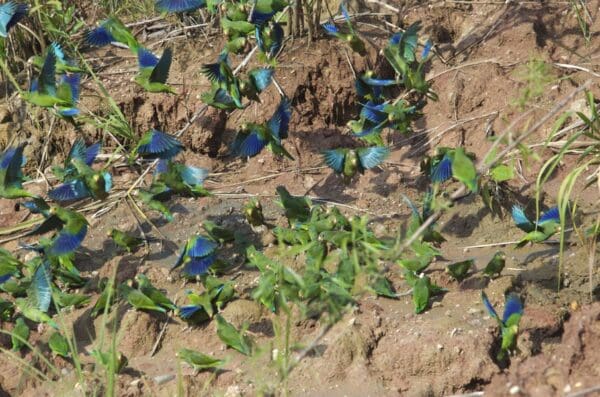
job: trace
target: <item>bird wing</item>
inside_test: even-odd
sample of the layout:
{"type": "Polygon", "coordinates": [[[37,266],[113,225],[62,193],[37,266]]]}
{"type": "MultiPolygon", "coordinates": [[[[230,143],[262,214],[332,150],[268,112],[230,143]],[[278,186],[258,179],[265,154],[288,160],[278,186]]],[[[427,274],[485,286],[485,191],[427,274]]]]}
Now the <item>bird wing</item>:
{"type": "Polygon", "coordinates": [[[55,71],[56,57],[53,51],[49,50],[47,53],[45,60],[40,73],[40,76],[37,81],[37,91],[43,94],[56,95],[56,82],[55,71]]]}
{"type": "Polygon", "coordinates": [[[365,148],[361,148],[357,150],[360,161],[363,168],[368,169],[372,168],[381,164],[389,154],[389,150],[387,147],[379,146],[375,146],[373,147],[365,148]]]}
{"type": "Polygon", "coordinates": [[[59,186],[53,189],[48,192],[48,197],[55,201],[60,202],[83,199],[90,196],[90,192],[84,182],[80,179],[75,179],[59,186]]]}
{"type": "Polygon", "coordinates": [[[446,153],[440,162],[435,166],[431,172],[431,179],[433,183],[441,183],[448,180],[452,177],[452,159],[450,154],[446,153]]]}
{"type": "Polygon", "coordinates": [[[528,233],[534,230],[535,226],[527,217],[524,212],[523,208],[515,204],[512,208],[511,212],[513,220],[518,228],[528,233]]]}
{"type": "Polygon", "coordinates": [[[507,296],[503,316],[502,321],[505,326],[509,327],[513,325],[517,325],[523,313],[523,306],[521,301],[519,297],[515,294],[511,294],[507,296]]]}
{"type": "Polygon", "coordinates": [[[275,138],[279,141],[288,137],[289,124],[291,116],[291,103],[289,99],[285,97],[282,97],[280,103],[277,108],[270,120],[268,121],[267,125],[270,130],[275,138]]]}
{"type": "Polygon", "coordinates": [[[165,84],[168,78],[170,68],[172,60],[172,52],[171,48],[166,48],[158,62],[154,68],[149,78],[150,82],[165,84]]]}
{"type": "Polygon", "coordinates": [[[206,0],[156,0],[156,7],[162,12],[176,13],[180,13],[190,11],[206,6],[206,0]]]}
{"type": "Polygon", "coordinates": [[[498,323],[502,324],[502,323],[495,310],[484,291],[481,292],[481,297],[484,305],[490,316],[495,319],[498,323]]]}
{"type": "Polygon", "coordinates": [[[206,256],[214,252],[214,250],[218,247],[217,243],[204,237],[200,236],[196,236],[189,246],[187,252],[188,256],[197,258],[206,256]]]}
{"type": "Polygon", "coordinates": [[[191,186],[202,185],[204,181],[208,175],[209,171],[207,169],[203,168],[181,165],[180,171],[183,181],[187,184],[191,186]]]}
{"type": "Polygon", "coordinates": [[[104,21],[100,26],[86,33],[85,38],[86,43],[90,45],[95,46],[101,47],[109,44],[112,42],[116,41],[114,37],[110,31],[109,31],[105,25],[106,21],[104,21]]]}
{"type": "Polygon", "coordinates": [[[199,258],[194,258],[190,261],[184,266],[183,273],[189,276],[197,276],[205,274],[210,266],[215,262],[216,257],[215,253],[211,255],[206,256],[199,258]]]}
{"type": "Polygon", "coordinates": [[[265,90],[271,83],[274,72],[274,68],[256,68],[249,72],[249,75],[256,89],[259,93],[265,90]]]}
{"type": "Polygon", "coordinates": [[[27,289],[27,294],[30,304],[43,312],[47,312],[49,308],[51,300],[51,288],[50,284],[51,280],[50,266],[49,262],[45,261],[38,265],[33,274],[30,285],[27,289]]]}
{"type": "Polygon", "coordinates": [[[64,225],[63,221],[55,215],[52,215],[45,219],[46,220],[31,231],[24,236],[40,235],[58,229],[62,229],[64,225]]]}
{"type": "Polygon", "coordinates": [[[72,253],[76,249],[80,246],[84,239],[87,233],[87,225],[82,224],[79,231],[73,233],[63,228],[53,240],[51,248],[48,252],[50,255],[54,255],[58,256],[72,253]]]}
{"type": "Polygon", "coordinates": [[[342,149],[335,149],[331,150],[323,151],[323,157],[326,165],[333,169],[335,172],[340,173],[343,171],[344,162],[346,151],[342,149]]]}
{"type": "Polygon", "coordinates": [[[264,137],[256,130],[253,130],[248,134],[239,133],[235,140],[232,148],[237,155],[243,157],[252,157],[260,153],[267,144],[268,140],[264,137]]]}
{"type": "Polygon", "coordinates": [[[548,223],[556,223],[560,222],[560,217],[558,207],[552,207],[542,214],[537,222],[537,224],[541,226],[542,225],[548,223]]]}

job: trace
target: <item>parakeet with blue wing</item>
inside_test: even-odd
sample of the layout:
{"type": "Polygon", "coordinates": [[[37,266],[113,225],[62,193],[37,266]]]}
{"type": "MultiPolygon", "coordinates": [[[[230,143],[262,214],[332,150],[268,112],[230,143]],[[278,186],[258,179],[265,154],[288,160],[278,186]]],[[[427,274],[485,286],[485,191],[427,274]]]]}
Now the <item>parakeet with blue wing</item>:
{"type": "Polygon", "coordinates": [[[357,34],[352,25],[349,15],[343,2],[339,5],[347,27],[347,32],[345,33],[338,28],[333,21],[328,22],[321,25],[328,35],[335,37],[347,43],[351,49],[362,56],[366,56],[366,50],[364,42],[357,34]]]}
{"type": "Polygon", "coordinates": [[[514,294],[510,294],[506,297],[506,301],[503,315],[501,319],[496,312],[484,291],[481,291],[481,297],[484,305],[489,314],[498,324],[500,326],[502,339],[500,349],[497,355],[498,361],[505,361],[510,353],[514,352],[516,348],[517,338],[519,330],[519,323],[523,314],[523,305],[519,297],[514,294]]]}
{"type": "Polygon", "coordinates": [[[22,172],[22,168],[26,161],[23,152],[26,144],[22,144],[18,146],[7,148],[0,156],[0,198],[13,199],[28,197],[36,197],[35,195],[24,189],[22,185],[24,177],[22,172]]]}
{"type": "Polygon", "coordinates": [[[138,156],[144,159],[151,160],[157,159],[168,160],[173,158],[183,150],[184,146],[177,138],[171,135],[155,129],[151,129],[143,135],[136,146],[132,151],[130,158],[130,163],[138,156]]]}
{"type": "Polygon", "coordinates": [[[138,49],[138,61],[139,71],[138,75],[134,78],[135,82],[149,92],[154,93],[165,93],[176,94],[175,90],[167,84],[167,81],[172,60],[172,49],[166,48],[160,58],[159,58],[146,48],[140,46],[138,49]]]}
{"type": "Polygon", "coordinates": [[[512,208],[512,217],[517,227],[527,233],[517,244],[517,248],[524,246],[529,242],[534,243],[539,243],[545,241],[560,230],[560,216],[558,207],[553,207],[544,212],[537,221],[533,222],[528,219],[524,212],[523,208],[515,204],[512,208]]]}
{"type": "Polygon", "coordinates": [[[114,42],[120,43],[128,46],[131,51],[137,56],[139,44],[131,32],[118,18],[111,16],[100,23],[98,27],[87,32],[85,38],[86,43],[93,46],[102,47],[114,42]]]}
{"type": "Polygon", "coordinates": [[[209,268],[216,260],[216,249],[218,248],[218,244],[214,241],[206,237],[200,235],[196,235],[189,238],[182,250],[176,262],[172,267],[171,270],[183,265],[183,274],[189,277],[201,276],[207,273],[209,268]]]}
{"type": "Polygon", "coordinates": [[[343,148],[324,151],[323,156],[325,163],[337,173],[343,175],[346,184],[355,176],[357,172],[364,173],[365,170],[378,166],[386,159],[389,154],[389,148],[381,146],[374,146],[365,148],[351,149],[343,148]]]}

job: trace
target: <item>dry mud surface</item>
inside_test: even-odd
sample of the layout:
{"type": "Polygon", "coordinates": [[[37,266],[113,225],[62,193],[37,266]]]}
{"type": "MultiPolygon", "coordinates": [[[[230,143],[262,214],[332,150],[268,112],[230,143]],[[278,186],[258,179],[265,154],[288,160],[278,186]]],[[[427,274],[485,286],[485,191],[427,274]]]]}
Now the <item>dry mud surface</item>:
{"type": "MultiPolygon", "coordinates": [[[[533,56],[550,63],[575,64],[597,71],[598,37],[598,4],[595,0],[587,5],[595,21],[590,42],[586,44],[569,3],[522,2],[472,4],[442,2],[416,6],[399,5],[403,14],[389,17],[389,23],[406,25],[420,19],[445,61],[435,57],[428,75],[440,101],[428,103],[410,136],[389,136],[395,148],[383,168],[368,172],[348,185],[322,166],[319,151],[354,142],[343,133],[345,124],[358,113],[352,73],[347,56],[358,72],[378,64],[377,50],[371,47],[368,59],[351,54],[332,40],[320,39],[309,45],[299,38],[287,44],[279,60],[277,79],[293,103],[289,148],[296,161],[280,160],[267,151],[245,162],[228,156],[227,147],[242,121],[267,119],[279,101],[273,86],[262,103],[233,114],[227,121],[220,112],[208,110],[181,137],[187,148],[182,158],[189,164],[210,168],[213,173],[205,186],[221,195],[196,199],[177,199],[170,203],[176,219],[170,223],[152,219],[170,243],[152,243],[148,251],[126,256],[105,239],[106,231],[115,226],[128,231],[138,226],[129,206],[123,200],[98,217],[87,214],[92,227],[75,260],[83,274],[96,280],[116,273],[119,282],[142,272],[181,304],[186,285],[167,271],[187,237],[200,230],[202,220],[211,219],[237,230],[259,247],[277,252],[269,230],[252,230],[238,212],[249,194],[261,196],[269,223],[284,224],[282,213],[272,202],[277,185],[284,185],[294,194],[305,194],[345,205],[344,213],[369,213],[376,234],[394,236],[410,215],[401,195],[417,198],[428,184],[418,168],[421,157],[439,146],[463,145],[480,157],[491,145],[485,136],[492,131],[500,132],[519,112],[512,103],[522,87],[514,72],[533,56]]],[[[395,300],[367,296],[322,338],[316,348],[292,373],[286,385],[293,396],[437,396],[482,391],[487,395],[562,396],[600,384],[600,307],[597,287],[590,298],[587,249],[578,245],[566,248],[563,287],[557,292],[558,246],[540,245],[518,250],[505,246],[509,261],[501,277],[490,281],[474,275],[458,284],[443,271],[446,261],[474,258],[479,269],[486,264],[498,247],[463,249],[468,246],[517,240],[520,234],[509,218],[493,218],[478,198],[463,200],[438,222],[448,241],[441,246],[444,258],[430,268],[432,280],[448,290],[423,314],[415,316],[409,295],[395,300]],[[503,370],[492,359],[492,348],[499,335],[495,322],[484,312],[479,293],[483,287],[494,304],[502,306],[505,291],[517,291],[526,303],[516,355],[503,370]]],[[[118,378],[119,396],[176,395],[178,381],[157,382],[157,377],[181,374],[185,395],[253,396],[271,385],[276,375],[267,367],[274,344],[274,322],[281,321],[249,298],[259,273],[245,267],[236,246],[226,248],[226,257],[238,267],[225,278],[234,279],[239,298],[224,307],[222,315],[236,326],[246,323],[262,350],[252,361],[225,347],[216,335],[214,322],[190,328],[178,318],[131,311],[124,305],[113,312],[108,325],[90,317],[89,308],[77,309],[65,315],[79,336],[78,347],[84,367],[93,363],[87,354],[102,335],[107,339],[115,321],[119,325],[118,349],[130,359],[126,370],[118,378]],[[195,373],[189,367],[178,368],[175,352],[184,347],[229,359],[224,371],[195,373]],[[151,357],[157,339],[161,343],[151,357]]],[[[210,86],[199,71],[199,65],[214,60],[222,45],[218,38],[199,35],[172,42],[175,56],[170,78],[180,92],[178,96],[147,95],[130,82],[136,60],[115,63],[98,75],[139,134],[154,126],[171,132],[182,128],[202,104],[197,96],[210,86]]],[[[17,129],[16,117],[5,105],[0,112],[0,143],[8,142],[13,134],[24,134],[30,141],[27,154],[34,165],[44,150],[52,161],[60,161],[77,133],[67,125],[59,125],[49,137],[30,128],[17,129]]],[[[72,364],[57,358],[54,363],[67,374],[60,385],[35,383],[14,361],[0,355],[0,395],[75,395],[72,364]]],[[[557,67],[552,71],[561,78],[535,104],[539,118],[559,99],[592,75],[581,71],[557,67]]],[[[524,165],[519,181],[511,186],[510,203],[531,204],[539,162],[524,165]]],[[[320,333],[320,325],[310,319],[293,324],[292,339],[306,345],[320,333]]],[[[0,225],[5,228],[18,224],[26,215],[10,202],[0,199],[0,225]]],[[[575,159],[569,157],[545,187],[546,204],[554,203],[557,189],[575,159]]],[[[119,168],[114,170],[117,192],[127,188],[139,176],[119,168]]],[[[379,44],[390,34],[372,28],[367,18],[358,29],[379,44]]],[[[597,210],[598,191],[583,192],[582,210],[597,210]]],[[[109,60],[111,55],[129,56],[124,49],[89,51],[89,57],[109,60]]],[[[393,265],[388,274],[398,292],[408,288],[393,265]]],[[[31,335],[32,343],[43,348],[50,331],[46,327],[31,335]]],[[[84,92],[83,108],[98,110],[98,97],[84,92]]],[[[548,123],[529,143],[540,143],[551,131],[548,123]]],[[[87,139],[101,138],[102,131],[85,127],[87,139]]],[[[44,365],[29,351],[22,357],[44,369],[44,365]]],[[[14,251],[20,239],[4,242],[3,247],[14,251]]],[[[10,349],[10,338],[0,335],[0,346],[10,349]]],[[[385,8],[369,2],[369,10],[390,13],[385,8]]],[[[574,111],[581,108],[582,95],[571,104],[574,111]]],[[[540,151],[542,159],[550,157],[552,150],[540,151]]],[[[590,89],[598,95],[597,78],[590,89]]],[[[598,278],[596,261],[593,277],[598,278]]]]}

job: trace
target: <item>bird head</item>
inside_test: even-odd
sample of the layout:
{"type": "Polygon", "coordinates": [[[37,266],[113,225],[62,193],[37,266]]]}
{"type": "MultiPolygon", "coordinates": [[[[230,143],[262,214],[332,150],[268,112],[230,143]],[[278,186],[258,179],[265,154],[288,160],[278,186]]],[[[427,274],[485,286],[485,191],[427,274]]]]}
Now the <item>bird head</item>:
{"type": "Polygon", "coordinates": [[[239,87],[241,91],[244,91],[245,90],[247,85],[248,85],[246,81],[242,80],[239,83],[239,87]]]}
{"type": "Polygon", "coordinates": [[[49,211],[50,216],[51,215],[55,215],[57,213],[58,209],[58,207],[56,206],[52,206],[49,211]]]}
{"type": "Polygon", "coordinates": [[[109,229],[106,234],[108,238],[109,237],[113,237],[116,232],[116,229],[109,229]]]}
{"type": "Polygon", "coordinates": [[[243,123],[240,128],[242,130],[240,131],[247,132],[249,129],[249,125],[247,123],[243,123]]]}

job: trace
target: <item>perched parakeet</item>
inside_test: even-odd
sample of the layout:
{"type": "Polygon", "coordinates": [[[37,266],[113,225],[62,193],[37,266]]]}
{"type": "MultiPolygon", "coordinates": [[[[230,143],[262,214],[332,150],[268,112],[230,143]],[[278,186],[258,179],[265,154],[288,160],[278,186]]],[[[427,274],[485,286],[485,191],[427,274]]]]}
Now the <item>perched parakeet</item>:
{"type": "Polygon", "coordinates": [[[305,196],[292,196],[284,186],[278,186],[276,190],[280,198],[279,202],[285,211],[285,215],[291,225],[297,222],[305,222],[310,218],[311,200],[305,196]]]}
{"type": "Polygon", "coordinates": [[[57,233],[51,239],[40,243],[41,249],[46,255],[55,257],[68,255],[74,252],[82,243],[87,233],[88,222],[84,216],[75,211],[66,209],[58,206],[54,206],[49,209],[48,216],[44,222],[25,235],[27,236],[43,234],[56,229],[57,233]]]}
{"type": "Polygon", "coordinates": [[[67,358],[71,356],[69,344],[67,340],[59,331],[55,331],[50,337],[48,341],[48,346],[53,353],[60,356],[67,358]]]}
{"type": "Polygon", "coordinates": [[[381,164],[389,154],[388,147],[376,146],[372,147],[355,149],[338,149],[328,150],[323,153],[325,163],[337,173],[342,174],[346,182],[349,182],[352,177],[358,172],[362,173],[366,170],[377,166],[381,164]]]}
{"type": "Polygon", "coordinates": [[[494,255],[483,270],[483,273],[487,276],[491,278],[498,277],[496,276],[500,275],[505,265],[506,257],[505,253],[501,251],[497,251],[494,255]]]}
{"type": "Polygon", "coordinates": [[[158,10],[162,12],[175,13],[180,13],[192,11],[206,6],[206,0],[156,0],[156,6],[158,10]]]}
{"type": "Polygon", "coordinates": [[[267,146],[275,155],[283,155],[293,160],[292,156],[282,145],[282,140],[288,137],[289,122],[291,115],[291,102],[283,96],[279,105],[270,120],[264,124],[247,123],[243,124],[232,145],[232,152],[241,157],[252,157],[257,155],[267,146]]]}
{"type": "Polygon", "coordinates": [[[154,182],[165,186],[173,193],[186,196],[207,196],[211,194],[203,185],[204,181],[208,175],[209,171],[204,168],[194,167],[168,160],[160,160],[157,167],[154,182]]]}
{"type": "Polygon", "coordinates": [[[70,162],[76,170],[76,176],[48,192],[48,197],[57,202],[63,202],[80,200],[89,197],[95,200],[103,200],[107,198],[109,192],[112,187],[112,177],[110,173],[102,170],[96,171],[86,164],[86,162],[78,158],[72,158],[70,162]]]}
{"type": "Polygon", "coordinates": [[[349,16],[345,6],[343,2],[340,4],[340,8],[345,20],[347,27],[348,33],[342,33],[338,27],[332,22],[325,23],[321,26],[325,29],[326,33],[339,39],[349,44],[352,50],[358,53],[362,56],[366,56],[366,50],[365,45],[362,39],[358,36],[353,27],[349,16]]]}
{"type": "Polygon", "coordinates": [[[188,276],[193,277],[206,274],[209,268],[216,261],[216,250],[218,245],[215,241],[199,235],[192,236],[194,237],[189,238],[182,250],[176,262],[171,269],[172,270],[182,265],[183,265],[183,273],[188,276]]]}
{"type": "Polygon", "coordinates": [[[145,295],[150,298],[153,302],[169,310],[175,310],[177,307],[163,292],[153,286],[148,278],[143,274],[139,274],[134,277],[138,285],[138,289],[145,295]]]}
{"type": "Polygon", "coordinates": [[[254,68],[248,74],[248,79],[240,81],[239,84],[240,91],[242,95],[250,100],[260,102],[259,94],[263,92],[271,83],[274,72],[274,68],[254,68]]]}
{"type": "Polygon", "coordinates": [[[91,167],[95,160],[101,148],[101,143],[98,143],[87,146],[82,138],[77,138],[73,144],[66,158],[62,167],[58,166],[52,166],[52,173],[61,181],[63,181],[71,179],[78,175],[77,169],[71,160],[77,159],[85,163],[86,165],[91,167]]]}
{"type": "Polygon", "coordinates": [[[107,232],[107,235],[112,238],[116,245],[124,249],[131,254],[134,250],[144,244],[146,240],[143,238],[134,236],[114,228],[107,232]]]}
{"type": "Polygon", "coordinates": [[[25,164],[26,160],[23,154],[25,144],[22,144],[16,147],[11,147],[5,150],[0,157],[0,198],[13,199],[27,197],[35,197],[35,196],[22,188],[23,176],[21,168],[25,164]]]}
{"type": "Polygon", "coordinates": [[[255,30],[255,36],[259,50],[269,59],[274,58],[279,52],[282,46],[284,35],[284,31],[280,24],[274,21],[260,25],[256,25],[255,30]]]}
{"type": "Polygon", "coordinates": [[[202,224],[203,228],[212,239],[221,243],[230,242],[235,240],[234,232],[230,230],[218,225],[214,222],[206,220],[202,224]]]}
{"type": "MultiPolygon", "coordinates": [[[[81,73],[85,72],[85,70],[76,65],[73,61],[67,58],[61,46],[56,42],[52,42],[50,45],[50,49],[53,51],[56,58],[55,68],[56,72],[60,74],[71,73],[81,73]]],[[[43,56],[35,55],[28,61],[32,64],[39,70],[41,70],[43,66],[45,59],[43,56]]]]}
{"type": "Polygon", "coordinates": [[[262,206],[260,202],[257,198],[253,198],[245,204],[243,208],[243,213],[246,219],[251,226],[257,227],[263,225],[265,221],[262,209],[262,206]]]}
{"type": "Polygon", "coordinates": [[[138,57],[139,73],[134,79],[136,83],[143,87],[147,91],[153,93],[167,93],[176,94],[176,91],[166,83],[167,81],[172,60],[172,51],[170,48],[166,48],[160,58],[156,56],[150,51],[143,47],[139,47],[138,52],[138,57]]]}
{"type": "Polygon", "coordinates": [[[86,33],[85,38],[87,44],[100,47],[107,45],[113,42],[116,42],[127,45],[136,56],[139,44],[129,29],[116,17],[109,17],[109,18],[101,22],[98,27],[86,33]]]}
{"type": "Polygon", "coordinates": [[[446,268],[446,272],[448,273],[459,282],[463,280],[468,276],[469,272],[474,266],[474,260],[472,259],[462,261],[449,264],[446,268]]]}
{"type": "Polygon", "coordinates": [[[178,139],[171,135],[154,129],[151,129],[143,135],[131,154],[131,159],[134,159],[137,155],[145,159],[157,159],[168,160],[173,158],[183,150],[183,144],[178,139]]]}
{"type": "Polygon", "coordinates": [[[109,282],[108,278],[102,278],[98,284],[98,288],[102,290],[100,295],[94,305],[90,313],[92,317],[97,317],[100,313],[104,313],[106,307],[108,306],[108,311],[114,302],[114,299],[116,294],[116,290],[113,284],[109,282]]]}
{"type": "Polygon", "coordinates": [[[177,357],[187,363],[196,371],[200,371],[208,369],[218,368],[223,366],[227,361],[219,359],[190,349],[182,348],[177,353],[177,357]]]}
{"type": "Polygon", "coordinates": [[[560,217],[558,207],[552,207],[541,215],[539,219],[535,222],[530,221],[525,214],[523,209],[515,204],[512,209],[512,217],[517,227],[527,233],[518,243],[516,247],[521,247],[529,242],[538,243],[545,241],[550,237],[560,230],[560,217]]]}
{"type": "Polygon", "coordinates": [[[163,313],[167,313],[167,309],[166,309],[157,303],[139,289],[135,289],[130,286],[131,282],[123,283],[118,287],[118,291],[121,297],[127,301],[131,306],[137,310],[155,311],[163,313]]]}
{"type": "Polygon", "coordinates": [[[516,345],[519,328],[519,323],[523,313],[523,306],[518,296],[514,294],[510,294],[506,297],[506,301],[502,319],[500,319],[484,291],[482,291],[481,295],[483,303],[490,316],[497,321],[500,327],[502,339],[500,350],[497,355],[497,359],[500,361],[505,361],[508,355],[516,349],[516,345]]]}
{"type": "Polygon", "coordinates": [[[29,8],[28,4],[20,3],[10,0],[0,6],[0,36],[6,38],[10,29],[18,23],[23,17],[27,15],[29,8]]]}
{"type": "MultiPolygon", "coordinates": [[[[428,191],[423,198],[421,213],[415,204],[407,197],[403,195],[404,200],[408,205],[411,210],[411,222],[409,228],[410,232],[413,232],[419,228],[423,223],[428,218],[433,214],[432,207],[431,209],[433,196],[432,191],[428,191]]],[[[447,240],[439,232],[435,230],[435,223],[432,223],[423,234],[423,241],[441,243],[447,240]]]]}
{"type": "Polygon", "coordinates": [[[8,251],[0,247],[0,284],[1,284],[7,281],[12,277],[17,274],[19,270],[23,267],[23,264],[17,259],[8,251]]]}
{"type": "Polygon", "coordinates": [[[28,342],[30,334],[30,330],[22,317],[18,317],[16,321],[11,333],[12,351],[19,351],[24,345],[25,347],[25,342],[28,342]]]}

